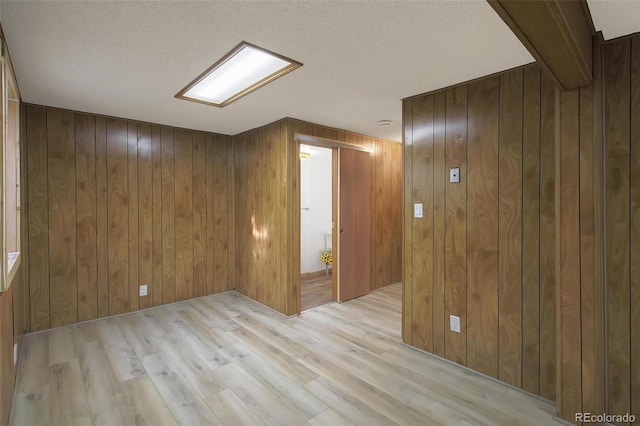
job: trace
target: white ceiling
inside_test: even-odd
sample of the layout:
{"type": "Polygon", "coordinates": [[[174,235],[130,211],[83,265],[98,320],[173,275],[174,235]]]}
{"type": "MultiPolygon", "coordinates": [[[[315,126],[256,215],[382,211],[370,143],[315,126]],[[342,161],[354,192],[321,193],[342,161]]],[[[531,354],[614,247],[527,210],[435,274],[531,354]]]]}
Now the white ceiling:
{"type": "Polygon", "coordinates": [[[604,39],[608,40],[640,31],[640,0],[587,0],[594,24],[597,31],[602,31],[604,39]]]}
{"type": "Polygon", "coordinates": [[[532,57],[484,0],[442,1],[414,2],[401,1],[365,2],[326,1],[318,2],[177,2],[173,1],[85,2],[2,1],[0,17],[12,57],[23,99],[27,102],[228,134],[235,134],[288,116],[375,136],[401,140],[401,99],[531,62],[532,57]],[[174,94],[242,40],[252,43],[300,61],[305,66],[222,109],[174,99],[174,94]],[[381,128],[376,123],[383,119],[393,120],[394,126],[381,128]]]}

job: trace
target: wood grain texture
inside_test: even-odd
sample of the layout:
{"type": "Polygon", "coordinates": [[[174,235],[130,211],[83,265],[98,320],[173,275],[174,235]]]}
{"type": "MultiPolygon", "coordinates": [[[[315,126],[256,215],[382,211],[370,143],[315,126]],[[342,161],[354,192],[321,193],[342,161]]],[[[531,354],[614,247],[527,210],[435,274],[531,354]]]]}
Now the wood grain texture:
{"type": "Polygon", "coordinates": [[[109,315],[127,312],[129,308],[129,259],[128,242],[129,209],[128,207],[129,197],[127,153],[128,149],[127,128],[127,122],[119,119],[107,119],[107,167],[108,197],[107,201],[108,211],[108,243],[109,265],[109,315]]]}
{"type": "Polygon", "coordinates": [[[499,186],[499,254],[498,258],[499,276],[499,354],[500,360],[498,378],[517,387],[521,387],[522,375],[522,121],[523,99],[523,77],[522,70],[517,70],[500,76],[499,186]]]}
{"type": "Polygon", "coordinates": [[[498,378],[498,222],[498,155],[500,78],[494,77],[468,85],[468,132],[467,229],[467,287],[469,302],[467,308],[467,366],[490,376],[498,378]]]}
{"type": "Polygon", "coordinates": [[[557,219],[558,253],[559,276],[557,294],[560,299],[560,309],[558,316],[560,323],[558,341],[560,346],[559,359],[558,380],[561,384],[562,392],[558,409],[560,413],[571,413],[582,412],[581,371],[581,333],[576,331],[576,324],[580,324],[580,251],[575,248],[580,247],[580,216],[579,157],[579,90],[562,93],[560,99],[560,145],[556,152],[560,153],[556,161],[558,200],[559,204],[556,215],[557,219]]]}
{"type": "Polygon", "coordinates": [[[594,88],[581,88],[579,94],[579,167],[580,257],[580,303],[581,345],[582,409],[587,412],[597,412],[603,409],[600,396],[603,382],[600,378],[600,373],[603,369],[601,350],[602,341],[599,337],[599,329],[603,326],[598,307],[604,304],[596,270],[597,258],[596,244],[598,223],[603,219],[597,215],[597,197],[596,188],[599,183],[597,171],[601,148],[599,150],[594,137],[594,97],[594,88]]]}
{"type": "MultiPolygon", "coordinates": [[[[32,244],[23,246],[35,261],[24,264],[29,269],[21,276],[31,281],[26,309],[34,331],[49,328],[55,316],[65,309],[71,319],[57,320],[59,324],[88,320],[174,302],[176,288],[190,297],[205,294],[208,266],[217,282],[211,292],[227,291],[233,285],[229,272],[231,258],[228,254],[229,216],[232,186],[228,184],[228,175],[233,169],[228,162],[230,137],[63,110],[29,105],[25,120],[25,191],[29,199],[23,205],[36,208],[24,220],[25,232],[32,244]],[[207,193],[215,195],[218,214],[215,233],[221,244],[211,266],[206,263],[207,193]],[[206,139],[211,141],[211,154],[218,149],[221,154],[216,169],[221,177],[218,185],[206,180],[206,139]],[[187,195],[186,204],[176,209],[176,160],[181,196],[191,190],[196,197],[187,195]],[[180,270],[175,267],[175,239],[180,243],[180,270]],[[147,284],[148,296],[139,297],[139,284],[147,284]],[[58,213],[61,195],[66,197],[64,215],[58,213]],[[177,153],[174,146],[174,131],[182,137],[177,153]],[[69,272],[70,279],[59,285],[61,271],[69,272]],[[56,259],[60,256],[70,257],[66,268],[56,259]],[[54,305],[48,295],[53,294],[63,301],[54,305]],[[50,271],[50,258],[55,260],[57,269],[50,271]],[[56,227],[48,219],[55,210],[56,227]],[[56,165],[56,171],[49,176],[50,163],[56,165]],[[196,275],[201,277],[199,288],[193,283],[196,275]],[[176,282],[176,270],[181,278],[176,282]],[[74,249],[61,248],[67,244],[74,249]],[[176,229],[176,212],[179,216],[176,229]]],[[[15,321],[16,327],[25,327],[26,321],[15,321]]],[[[16,301],[25,299],[16,293],[16,301]]]]}
{"type": "MultiPolygon", "coordinates": [[[[235,273],[236,290],[288,315],[299,313],[300,302],[299,251],[299,238],[296,231],[299,227],[299,179],[297,142],[293,137],[296,132],[312,136],[341,138],[358,145],[371,147],[375,139],[292,119],[285,119],[232,137],[233,148],[227,155],[233,154],[235,165],[233,179],[227,179],[227,185],[234,184],[234,203],[228,205],[234,208],[234,238],[226,243],[236,248],[231,252],[237,259],[229,273],[235,273]],[[284,258],[276,253],[290,253],[284,258]]],[[[386,196],[390,203],[394,193],[400,198],[400,148],[398,146],[387,150],[389,161],[398,163],[392,170],[386,196]]],[[[389,225],[388,234],[395,245],[390,245],[389,253],[400,256],[401,225],[395,223],[395,228],[389,225]]],[[[399,199],[394,202],[388,216],[400,222],[401,203],[399,199]]],[[[400,261],[395,259],[396,276],[389,275],[390,280],[400,281],[400,261]]],[[[393,259],[382,259],[393,270],[393,259]]],[[[385,226],[378,226],[372,233],[381,231],[385,226]]],[[[375,274],[375,267],[371,265],[371,273],[375,274]]]]}
{"type": "MultiPolygon", "coordinates": [[[[300,202],[300,186],[298,177],[300,176],[299,147],[293,137],[293,123],[289,120],[283,120],[279,126],[280,130],[278,136],[280,151],[279,155],[289,159],[289,166],[285,169],[281,169],[279,173],[280,179],[280,197],[281,203],[287,210],[287,219],[280,220],[278,229],[281,234],[286,234],[287,238],[280,241],[280,250],[290,250],[294,253],[300,253],[300,239],[296,231],[300,226],[300,210],[296,210],[300,202]]],[[[282,278],[291,278],[290,287],[288,291],[287,312],[299,312],[301,308],[301,285],[297,278],[300,274],[301,263],[282,258],[281,264],[282,278]]],[[[337,277],[336,280],[336,297],[337,301],[337,277]]],[[[336,215],[333,219],[337,222],[336,215]]]]}
{"type": "Polygon", "coordinates": [[[370,154],[365,152],[340,148],[339,154],[340,172],[340,211],[339,215],[340,249],[339,289],[339,301],[344,301],[367,294],[371,290],[370,271],[370,210],[371,203],[370,190],[370,154]]]}
{"type": "MultiPolygon", "coordinates": [[[[414,154],[414,144],[424,129],[433,129],[433,180],[413,178],[410,186],[404,188],[412,194],[433,193],[433,204],[425,213],[425,218],[432,216],[433,232],[414,246],[405,246],[413,269],[433,262],[432,314],[419,318],[415,313],[424,310],[424,301],[415,300],[416,276],[405,276],[406,287],[404,312],[405,342],[416,345],[416,336],[432,334],[434,354],[455,360],[481,372],[505,380],[550,399],[555,399],[556,322],[555,317],[555,147],[555,88],[538,67],[532,65],[443,90],[405,100],[403,116],[405,124],[405,176],[424,176],[425,167],[406,160],[406,152],[414,154]],[[463,335],[449,331],[450,314],[461,316],[463,335]],[[413,108],[433,99],[433,115],[419,114],[413,108]],[[449,168],[461,167],[461,184],[449,183],[449,168]],[[423,245],[431,243],[433,248],[432,259],[425,255],[423,245]],[[461,284],[453,280],[452,272],[460,272],[461,284]]],[[[411,203],[405,202],[405,219],[413,223],[411,203]]],[[[417,236],[409,233],[405,222],[406,238],[418,241],[417,236]]]]}
{"type": "Polygon", "coordinates": [[[446,121],[445,125],[446,139],[445,169],[449,170],[457,166],[460,170],[460,183],[448,183],[446,187],[445,238],[445,320],[452,315],[460,317],[461,332],[457,333],[447,329],[445,336],[445,358],[466,366],[466,348],[467,319],[466,310],[467,301],[466,288],[466,256],[467,252],[466,239],[467,226],[466,221],[466,193],[467,171],[466,167],[467,153],[467,86],[461,86],[446,91],[446,121]]]}
{"type": "Polygon", "coordinates": [[[108,315],[109,311],[109,267],[108,234],[109,227],[108,222],[108,200],[107,145],[107,126],[105,117],[95,117],[96,129],[96,221],[97,267],[97,303],[98,317],[104,317],[108,315]]]}
{"type": "MultiPolygon", "coordinates": [[[[388,164],[392,166],[393,185],[390,191],[383,194],[383,199],[386,193],[392,209],[392,214],[390,220],[392,230],[391,247],[392,245],[391,258],[391,269],[390,282],[395,283],[401,281],[402,269],[402,255],[403,251],[401,238],[402,232],[402,217],[403,213],[401,204],[402,196],[402,148],[399,144],[388,141],[382,141],[383,145],[389,147],[391,151],[391,160],[388,164]]],[[[372,178],[378,180],[385,179],[384,175],[379,177],[378,169],[372,169],[372,178]]],[[[383,259],[376,259],[376,262],[384,263],[389,260],[383,259]]],[[[380,288],[384,283],[379,283],[375,288],[380,288]]]]}
{"type": "Polygon", "coordinates": [[[488,2],[528,50],[536,60],[563,90],[570,90],[593,83],[592,66],[592,37],[595,32],[587,6],[582,1],[549,1],[543,2],[533,1],[527,2],[504,0],[489,0],[488,2]],[[539,25],[540,22],[547,22],[544,26],[539,25]]]}
{"type": "MultiPolygon", "coordinates": [[[[206,192],[205,169],[205,134],[198,132],[194,132],[193,139],[192,193],[193,217],[193,293],[194,297],[199,297],[207,294],[206,289],[206,192]]],[[[225,194],[226,190],[220,193],[225,194]]]]}
{"type": "Polygon", "coordinates": [[[630,112],[630,40],[626,39],[616,43],[604,45],[604,126],[606,145],[606,223],[607,235],[606,239],[607,315],[607,336],[608,408],[609,412],[626,413],[630,411],[630,313],[629,299],[630,295],[630,198],[630,136],[629,132],[630,112]]]}
{"type": "Polygon", "coordinates": [[[555,205],[555,136],[556,132],[555,115],[555,85],[543,75],[541,82],[541,115],[540,192],[540,319],[540,395],[550,400],[554,400],[556,396],[556,270],[555,266],[556,250],[555,205]]]}
{"type": "MultiPolygon", "coordinates": [[[[433,327],[418,327],[417,324],[433,324],[433,223],[431,219],[433,207],[433,97],[425,97],[413,100],[413,122],[427,123],[415,129],[412,136],[413,140],[412,155],[413,180],[412,185],[413,191],[413,203],[419,203],[423,205],[423,219],[413,219],[413,245],[410,250],[415,254],[412,268],[413,272],[411,293],[413,306],[411,323],[414,324],[412,332],[413,345],[428,352],[433,352],[433,327]]],[[[413,211],[410,206],[409,211],[413,211]]]]}
{"type": "MultiPolygon", "coordinates": [[[[631,53],[631,126],[630,130],[631,152],[631,231],[630,235],[631,241],[631,297],[630,301],[631,311],[631,354],[640,354],[640,38],[636,37],[632,40],[631,53]]],[[[631,358],[631,412],[640,419],[640,361],[636,356],[631,358]]]]}
{"type": "MultiPolygon", "coordinates": [[[[377,195],[384,193],[383,183],[381,179],[376,179],[377,170],[380,170],[380,173],[384,173],[384,165],[382,152],[383,150],[383,140],[375,140],[373,144],[372,159],[372,187],[373,201],[372,229],[376,229],[383,224],[381,218],[383,207],[383,198],[377,195]]],[[[376,260],[382,258],[384,254],[381,233],[374,231],[372,235],[372,284],[373,288],[377,288],[381,286],[383,281],[382,271],[382,263],[376,260]]],[[[409,197],[406,201],[403,196],[404,203],[411,202],[409,197]]],[[[337,205],[332,207],[337,213],[337,205]]],[[[344,131],[340,134],[343,138],[344,131]]]]}
{"type": "MultiPolygon", "coordinates": [[[[413,157],[413,101],[406,99],[403,103],[403,175],[404,179],[403,196],[403,207],[404,211],[403,222],[403,248],[404,248],[402,281],[403,281],[403,305],[402,328],[402,337],[404,342],[413,345],[413,303],[412,299],[413,287],[413,214],[413,157]]],[[[377,219],[373,220],[377,223],[377,219]]]]}
{"type": "Polygon", "coordinates": [[[29,257],[30,263],[29,284],[30,314],[31,329],[36,332],[50,327],[50,314],[49,259],[49,239],[48,178],[46,114],[46,108],[28,105],[27,110],[27,156],[28,172],[27,201],[29,208],[29,257]]]}
{"type": "MultiPolygon", "coordinates": [[[[277,179],[280,169],[277,165],[278,141],[276,135],[280,130],[279,126],[269,126],[263,129],[262,137],[264,142],[264,153],[261,159],[262,167],[264,167],[267,178],[272,182],[277,179]]],[[[262,202],[264,207],[263,214],[264,216],[263,227],[267,234],[270,235],[276,232],[276,217],[277,213],[276,206],[279,186],[276,186],[275,190],[265,192],[262,202]]],[[[267,253],[275,251],[276,247],[279,247],[279,241],[272,239],[266,237],[263,246],[263,252],[265,255],[263,266],[263,273],[272,280],[277,282],[281,280],[280,273],[280,258],[274,257],[266,256],[267,253]]],[[[276,299],[281,301],[280,309],[286,311],[288,303],[288,293],[286,288],[281,287],[278,294],[274,295],[276,299]]]]}
{"type": "Polygon", "coordinates": [[[434,297],[433,301],[434,307],[433,327],[434,343],[434,354],[445,357],[445,336],[446,332],[445,303],[445,196],[447,177],[447,172],[445,168],[445,138],[446,102],[445,92],[434,93],[434,207],[433,211],[434,233],[434,297]]]}
{"type": "Polygon", "coordinates": [[[163,272],[162,287],[163,296],[162,303],[171,303],[175,301],[176,286],[175,251],[175,226],[174,217],[175,195],[175,165],[174,134],[173,129],[163,126],[161,135],[162,141],[162,249],[162,268],[163,272]]]}
{"type": "Polygon", "coordinates": [[[95,118],[84,114],[78,114],[75,119],[76,157],[76,185],[77,215],[76,219],[77,243],[78,321],[84,321],[97,318],[98,314],[97,299],[97,216],[96,183],[96,171],[95,118]]]}
{"type": "Polygon", "coordinates": [[[522,254],[523,264],[522,276],[523,282],[522,337],[523,341],[522,364],[522,388],[534,394],[539,394],[540,366],[540,343],[539,339],[540,321],[540,132],[540,70],[534,67],[530,67],[523,70],[523,118],[522,207],[523,217],[522,254]]]}
{"type": "Polygon", "coordinates": [[[216,281],[215,266],[216,257],[215,244],[216,240],[215,233],[217,223],[214,215],[216,207],[214,185],[214,175],[215,163],[213,135],[206,135],[205,142],[205,166],[206,198],[206,290],[207,294],[213,294],[216,281]]]}
{"type": "Polygon", "coordinates": [[[129,215],[128,232],[129,272],[129,277],[127,285],[129,292],[129,311],[134,311],[139,309],[139,211],[138,182],[138,126],[136,122],[132,121],[127,121],[127,172],[128,194],[128,207],[129,215]]]}
{"type": "Polygon", "coordinates": [[[51,326],[58,326],[72,323],[78,321],[77,286],[76,232],[75,137],[74,114],[66,111],[49,109],[47,113],[47,139],[51,142],[48,146],[48,168],[49,247],[49,271],[51,318],[51,326]]]}
{"type": "Polygon", "coordinates": [[[176,129],[175,134],[175,253],[176,287],[176,301],[193,298],[193,275],[194,257],[193,234],[193,175],[192,171],[193,161],[192,133],[176,129]]]}
{"type": "Polygon", "coordinates": [[[152,200],[153,204],[152,215],[153,228],[152,232],[153,236],[153,286],[152,290],[153,300],[153,306],[160,306],[163,302],[163,227],[162,223],[163,217],[162,201],[163,189],[162,178],[163,174],[162,159],[162,128],[154,124],[151,129],[152,135],[151,134],[152,185],[152,200]]]}
{"type": "Polygon", "coordinates": [[[14,296],[14,305],[18,307],[17,310],[22,309],[22,320],[18,319],[14,323],[14,334],[18,336],[19,344],[19,351],[22,350],[23,343],[22,339],[23,335],[31,330],[30,319],[30,303],[29,292],[30,270],[29,255],[30,251],[29,242],[29,216],[28,193],[28,164],[26,126],[27,120],[26,105],[21,102],[20,109],[20,155],[21,167],[20,171],[21,175],[20,180],[22,182],[20,190],[21,202],[21,216],[20,220],[21,228],[21,251],[23,258],[21,265],[22,284],[20,289],[14,296]]]}
{"type": "Polygon", "coordinates": [[[146,123],[139,123],[138,128],[137,165],[138,179],[138,251],[139,285],[147,285],[147,296],[139,296],[139,309],[145,309],[153,306],[155,286],[154,273],[154,238],[153,231],[154,219],[153,186],[153,169],[152,156],[153,152],[152,141],[152,130],[150,125],[146,123]]]}
{"type": "Polygon", "coordinates": [[[508,389],[504,386],[401,345],[398,323],[401,312],[401,287],[397,284],[349,303],[327,305],[293,318],[283,318],[233,291],[143,312],[67,328],[61,334],[53,330],[28,336],[16,393],[15,408],[10,425],[53,423],[53,416],[94,423],[173,425],[178,424],[360,424],[375,425],[398,424],[553,424],[553,405],[508,389]],[[138,369],[138,376],[124,381],[117,380],[123,366],[114,355],[113,343],[128,356],[126,360],[138,369]],[[61,343],[83,341],[76,351],[59,351],[61,343]],[[139,352],[135,336],[146,336],[148,352],[139,352]],[[47,357],[48,347],[66,355],[65,359],[47,357]],[[197,312],[211,311],[214,306],[217,316],[204,317],[197,312]],[[180,319],[166,323],[167,318],[180,319]]]}
{"type": "MultiPolygon", "coordinates": [[[[378,228],[382,229],[381,241],[382,243],[383,258],[388,259],[392,259],[393,243],[393,205],[385,203],[380,211],[381,215],[382,223],[378,223],[378,228]]],[[[383,173],[387,175],[387,179],[383,180],[383,192],[393,193],[395,186],[393,182],[392,159],[391,151],[390,147],[383,146],[382,152],[383,160],[383,173]]],[[[390,262],[387,268],[382,268],[381,274],[382,282],[391,282],[391,277],[393,270],[393,262],[390,262]]],[[[369,198],[373,201],[373,196],[369,198]]],[[[369,207],[373,207],[375,204],[369,207]]]]}

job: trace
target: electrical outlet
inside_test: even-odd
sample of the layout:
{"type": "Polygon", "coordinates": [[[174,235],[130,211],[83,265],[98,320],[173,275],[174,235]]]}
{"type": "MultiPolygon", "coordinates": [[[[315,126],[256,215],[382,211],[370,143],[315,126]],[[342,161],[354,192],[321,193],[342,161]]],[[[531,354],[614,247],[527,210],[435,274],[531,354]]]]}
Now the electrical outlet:
{"type": "Polygon", "coordinates": [[[450,330],[459,333],[461,332],[460,317],[452,315],[450,315],[450,330]]]}
{"type": "Polygon", "coordinates": [[[147,285],[140,285],[139,290],[139,296],[147,296],[147,285]]]}
{"type": "Polygon", "coordinates": [[[458,167],[454,168],[451,168],[450,171],[450,183],[459,183],[460,181],[460,168],[458,167]]]}
{"type": "Polygon", "coordinates": [[[14,344],[13,351],[13,365],[15,366],[17,363],[18,349],[18,345],[16,344],[14,344]]]}

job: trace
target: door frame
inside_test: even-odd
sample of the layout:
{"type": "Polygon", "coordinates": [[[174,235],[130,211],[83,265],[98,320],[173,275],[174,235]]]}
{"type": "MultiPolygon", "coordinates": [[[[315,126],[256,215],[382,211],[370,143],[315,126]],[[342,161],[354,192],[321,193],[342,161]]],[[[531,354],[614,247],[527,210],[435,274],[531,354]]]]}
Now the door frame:
{"type": "MultiPolygon", "coordinates": [[[[333,259],[332,268],[332,300],[337,303],[339,292],[339,242],[340,240],[338,234],[335,230],[339,229],[339,175],[340,165],[338,152],[338,148],[362,151],[371,154],[372,150],[366,147],[321,137],[318,137],[296,132],[294,135],[296,167],[296,178],[299,185],[301,181],[299,161],[300,151],[300,145],[307,145],[324,148],[332,149],[332,255],[333,259]]],[[[297,245],[298,255],[296,256],[299,264],[299,258],[301,235],[301,224],[300,220],[295,220],[296,226],[294,237],[297,239],[297,245]]],[[[301,187],[297,187],[297,195],[293,198],[296,199],[294,208],[298,215],[300,214],[301,204],[301,196],[300,198],[301,187]]],[[[300,281],[301,277],[299,273],[293,277],[294,283],[294,288],[300,289],[300,281]]],[[[301,299],[301,292],[298,291],[297,299],[301,299]]],[[[300,312],[300,308],[298,308],[298,315],[300,312]]]]}

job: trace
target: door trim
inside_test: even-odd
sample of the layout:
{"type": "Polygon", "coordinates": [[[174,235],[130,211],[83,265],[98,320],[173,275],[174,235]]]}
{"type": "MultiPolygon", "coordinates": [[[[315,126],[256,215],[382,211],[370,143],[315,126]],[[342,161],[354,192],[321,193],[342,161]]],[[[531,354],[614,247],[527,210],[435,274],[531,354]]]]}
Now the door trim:
{"type": "Polygon", "coordinates": [[[313,136],[300,133],[295,133],[294,140],[302,144],[315,146],[319,147],[330,148],[343,148],[372,153],[372,149],[358,145],[343,142],[331,139],[313,136]]]}

